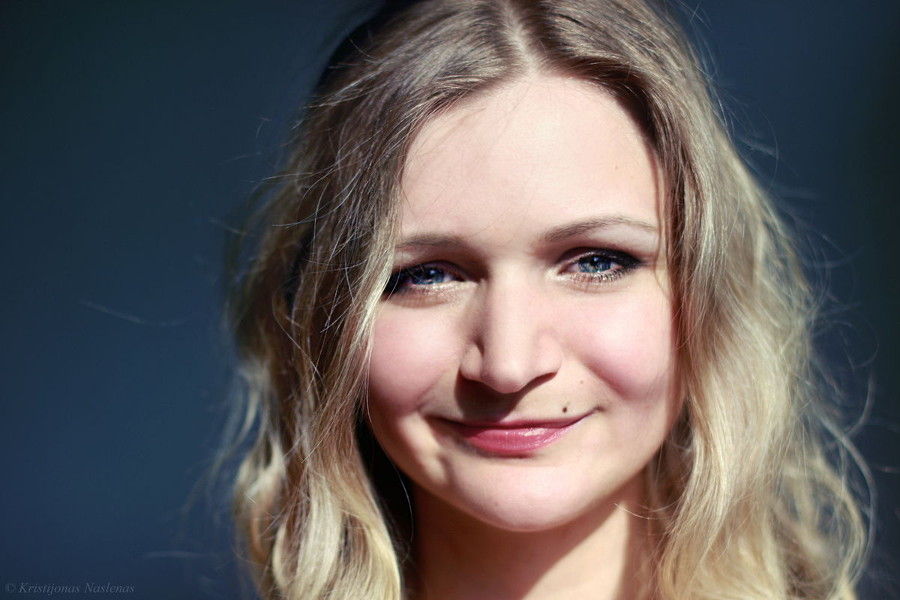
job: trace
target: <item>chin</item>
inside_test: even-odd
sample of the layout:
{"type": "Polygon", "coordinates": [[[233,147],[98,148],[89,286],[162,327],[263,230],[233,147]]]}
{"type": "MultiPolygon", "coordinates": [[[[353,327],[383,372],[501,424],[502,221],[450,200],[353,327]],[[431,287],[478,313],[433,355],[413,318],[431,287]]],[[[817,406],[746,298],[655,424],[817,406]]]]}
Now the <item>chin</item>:
{"type": "MultiPolygon", "coordinates": [[[[601,519],[615,506],[614,493],[605,493],[601,490],[588,490],[578,485],[578,478],[562,479],[557,478],[551,483],[519,473],[512,473],[505,477],[493,477],[469,482],[452,491],[445,490],[437,495],[450,503],[448,509],[456,511],[485,525],[511,532],[536,532],[552,530],[572,524],[584,518],[601,519]]],[[[612,485],[610,492],[616,487],[612,485]]]]}

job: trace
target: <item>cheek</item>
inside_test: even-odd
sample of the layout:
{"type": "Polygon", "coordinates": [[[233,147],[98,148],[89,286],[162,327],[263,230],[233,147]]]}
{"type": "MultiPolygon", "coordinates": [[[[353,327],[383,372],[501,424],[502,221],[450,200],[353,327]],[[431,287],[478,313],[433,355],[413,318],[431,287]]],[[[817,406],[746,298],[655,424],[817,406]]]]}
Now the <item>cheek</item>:
{"type": "Polygon", "coordinates": [[[616,396],[624,401],[657,403],[671,395],[674,376],[674,350],[671,305],[662,292],[636,291],[605,303],[591,326],[571,330],[569,335],[576,352],[584,365],[614,391],[616,396]]]}
{"type": "Polygon", "coordinates": [[[451,377],[454,372],[451,368],[458,354],[458,348],[447,319],[437,317],[431,310],[397,310],[393,307],[383,306],[376,319],[373,334],[373,348],[370,365],[369,382],[370,399],[383,411],[398,415],[414,411],[425,399],[429,390],[437,386],[442,378],[451,377]]]}
{"type": "Polygon", "coordinates": [[[676,387],[672,311],[670,302],[660,290],[637,289],[628,293],[603,299],[603,309],[595,312],[603,317],[595,320],[594,326],[570,331],[572,345],[579,355],[581,364],[601,386],[597,391],[603,411],[603,434],[590,442],[585,450],[603,456],[615,456],[621,475],[633,474],[643,468],[664,441],[681,409],[676,387]]]}

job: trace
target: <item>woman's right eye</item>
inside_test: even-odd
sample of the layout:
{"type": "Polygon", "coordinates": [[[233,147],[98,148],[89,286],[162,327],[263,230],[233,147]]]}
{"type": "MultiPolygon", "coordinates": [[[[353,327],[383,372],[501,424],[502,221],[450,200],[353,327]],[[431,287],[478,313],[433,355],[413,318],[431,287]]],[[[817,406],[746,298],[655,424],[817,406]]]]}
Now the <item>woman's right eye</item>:
{"type": "Polygon", "coordinates": [[[447,268],[432,264],[423,264],[399,270],[391,275],[385,289],[385,294],[389,295],[416,290],[426,291],[426,288],[437,286],[459,280],[459,277],[452,273],[447,268]]]}

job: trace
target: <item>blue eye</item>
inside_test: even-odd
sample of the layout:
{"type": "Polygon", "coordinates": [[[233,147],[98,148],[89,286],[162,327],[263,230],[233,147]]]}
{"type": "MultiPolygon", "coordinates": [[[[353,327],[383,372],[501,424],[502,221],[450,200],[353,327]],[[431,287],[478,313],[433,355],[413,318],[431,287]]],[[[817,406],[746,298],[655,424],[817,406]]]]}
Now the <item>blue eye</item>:
{"type": "Polygon", "coordinates": [[[412,287],[424,287],[437,285],[447,283],[454,280],[454,276],[450,274],[447,270],[434,265],[425,264],[403,269],[393,274],[388,281],[385,291],[386,294],[391,294],[399,292],[412,287]]]}
{"type": "Polygon", "coordinates": [[[587,273],[596,273],[605,272],[611,270],[616,262],[611,258],[606,256],[595,254],[591,254],[578,259],[577,263],[579,267],[580,272],[587,273]]]}
{"type": "Polygon", "coordinates": [[[573,275],[586,283],[595,283],[608,282],[622,276],[640,264],[639,260],[628,253],[611,250],[593,250],[578,257],[570,264],[574,271],[573,275]]]}

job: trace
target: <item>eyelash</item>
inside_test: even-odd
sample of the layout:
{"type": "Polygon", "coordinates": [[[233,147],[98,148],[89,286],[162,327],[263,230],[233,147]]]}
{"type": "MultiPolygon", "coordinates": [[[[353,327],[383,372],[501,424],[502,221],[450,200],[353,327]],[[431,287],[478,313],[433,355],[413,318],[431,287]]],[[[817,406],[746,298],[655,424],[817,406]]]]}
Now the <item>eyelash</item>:
{"type": "MultiPolygon", "coordinates": [[[[618,265],[618,268],[595,273],[591,272],[580,272],[571,273],[573,280],[587,287],[609,283],[618,279],[640,265],[641,261],[628,253],[609,249],[596,249],[581,252],[567,262],[567,267],[576,266],[581,261],[588,258],[598,257],[607,262],[618,265]]],[[[409,278],[415,275],[417,270],[424,275],[423,270],[432,269],[446,275],[455,276],[454,269],[445,266],[440,262],[428,262],[400,269],[391,274],[384,292],[385,296],[414,293],[434,293],[435,287],[443,285],[444,282],[430,284],[406,285],[409,278]]]]}

